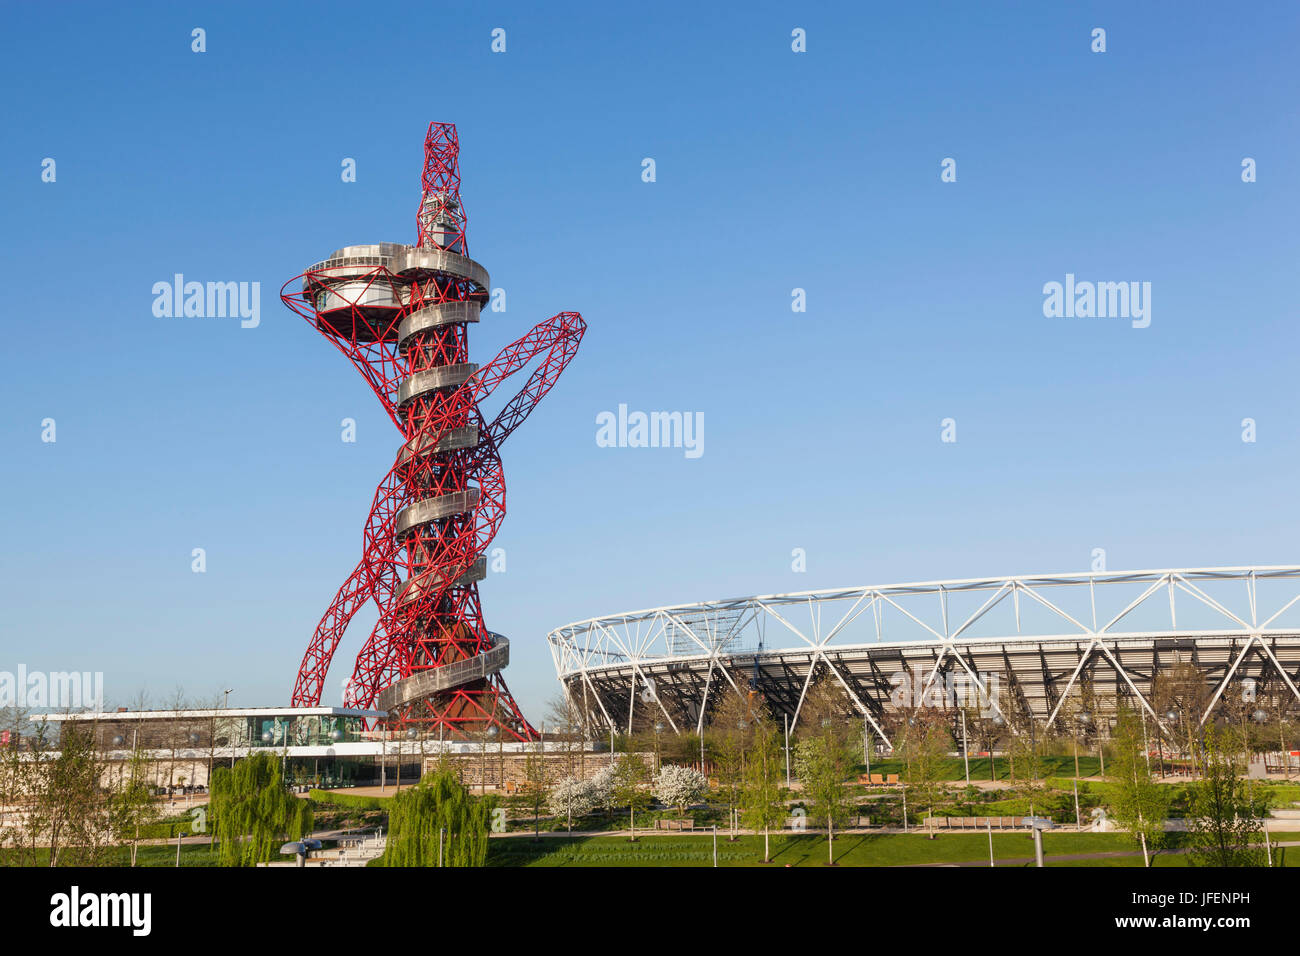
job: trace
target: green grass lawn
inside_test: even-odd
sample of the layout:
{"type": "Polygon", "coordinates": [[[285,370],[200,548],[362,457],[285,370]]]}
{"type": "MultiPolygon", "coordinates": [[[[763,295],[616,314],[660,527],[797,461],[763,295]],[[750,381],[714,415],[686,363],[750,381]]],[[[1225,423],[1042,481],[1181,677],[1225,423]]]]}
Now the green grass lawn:
{"type": "MultiPolygon", "coordinates": [[[[487,865],[497,867],[522,866],[658,867],[712,865],[712,837],[699,835],[669,836],[647,835],[630,844],[625,837],[548,837],[536,842],[526,837],[494,838],[490,843],[487,865]]],[[[985,833],[948,833],[931,840],[922,835],[902,834],[852,833],[835,838],[835,862],[842,866],[892,866],[965,862],[988,863],[988,839],[985,833]]],[[[1047,866],[1141,866],[1141,855],[1085,860],[1052,859],[1065,855],[1137,850],[1123,834],[1049,833],[1043,838],[1047,866]]],[[[772,835],[773,866],[822,866],[827,858],[827,844],[824,835],[772,835]]],[[[731,843],[721,832],[717,841],[719,866],[762,866],[763,837],[745,835],[731,843]]],[[[995,857],[1001,861],[1033,858],[1033,842],[1026,833],[993,833],[995,857]]],[[[152,845],[139,847],[138,866],[169,867],[176,865],[175,845],[152,845]]],[[[218,858],[204,845],[182,845],[181,867],[216,867],[218,858]]],[[[1274,849],[1274,866],[1300,867],[1300,846],[1274,849]]],[[[1156,853],[1154,866],[1189,866],[1186,854],[1156,853]]],[[[1300,833],[1276,833],[1273,840],[1300,841],[1300,833]]],[[[116,866],[129,866],[129,852],[115,853],[116,866]]],[[[7,856],[13,851],[0,851],[0,863],[7,856]]]]}
{"type": "MultiPolygon", "coordinates": [[[[619,867],[712,866],[712,836],[643,836],[634,844],[622,837],[545,838],[536,842],[527,838],[492,839],[487,866],[586,866],[619,867]]],[[[835,863],[844,866],[892,866],[930,863],[988,862],[988,834],[976,833],[942,834],[932,841],[921,834],[851,834],[835,839],[835,863]]],[[[1053,862],[1052,856],[1138,850],[1124,834],[1049,833],[1043,838],[1047,865],[1098,866],[1141,866],[1141,856],[1053,862]]],[[[824,835],[782,835],[771,837],[773,866],[822,866],[827,858],[827,843],[824,835]]],[[[721,833],[717,841],[719,866],[760,866],[764,841],[758,836],[743,836],[731,843],[721,833]]],[[[1025,833],[993,833],[995,859],[1003,860],[1033,858],[1033,840],[1025,833]]],[[[1186,866],[1189,860],[1182,854],[1156,854],[1154,866],[1186,866]]],[[[1287,859],[1278,859],[1286,850],[1275,850],[1275,864],[1300,866],[1300,846],[1287,859]]],[[[1300,839],[1298,834],[1276,834],[1280,839],[1300,839]]]]}
{"type": "MultiPolygon", "coordinates": [[[[138,848],[137,866],[148,867],[176,866],[177,853],[175,844],[167,845],[143,845],[138,848]]],[[[180,867],[210,867],[218,865],[217,855],[209,850],[207,844],[196,845],[183,844],[181,848],[180,867]]],[[[114,848],[109,854],[104,865],[123,867],[130,867],[130,848],[114,848]]],[[[11,849],[0,851],[0,863],[11,866],[17,857],[11,849]]],[[[38,865],[48,866],[48,849],[39,849],[37,853],[38,865]]]]}

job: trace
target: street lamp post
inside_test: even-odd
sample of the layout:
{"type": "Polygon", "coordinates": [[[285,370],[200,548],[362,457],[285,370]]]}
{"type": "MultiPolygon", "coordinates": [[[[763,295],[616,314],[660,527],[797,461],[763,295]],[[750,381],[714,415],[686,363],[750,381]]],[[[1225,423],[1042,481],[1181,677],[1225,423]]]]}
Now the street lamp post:
{"type": "Polygon", "coordinates": [[[1091,714],[1086,710],[1080,712],[1077,716],[1076,732],[1074,736],[1074,759],[1075,767],[1074,790],[1074,799],[1076,814],[1076,827],[1081,830],[1081,814],[1078,796],[1078,780],[1080,775],[1078,749],[1079,736],[1091,721],[1091,714]]]}
{"type": "Polygon", "coordinates": [[[1285,739],[1285,719],[1283,714],[1279,713],[1278,723],[1279,727],[1279,737],[1281,748],[1281,754],[1283,761],[1285,779],[1290,782],[1290,766],[1289,753],[1285,739]]]}
{"type": "MultiPolygon", "coordinates": [[[[1178,724],[1180,716],[1178,712],[1171,708],[1165,715],[1166,719],[1176,726],[1178,724]]],[[[1171,763],[1172,765],[1172,758],[1171,763]]]]}
{"type": "Polygon", "coordinates": [[[1141,718],[1143,737],[1144,754],[1146,762],[1148,774],[1150,773],[1150,763],[1149,742],[1146,722],[1145,718],[1146,708],[1139,708],[1139,713],[1141,718]]]}
{"type": "MultiPolygon", "coordinates": [[[[991,782],[996,782],[995,757],[995,752],[994,745],[997,740],[990,740],[990,747],[989,751],[990,761],[990,778],[991,782]]],[[[1000,714],[996,714],[992,719],[993,725],[998,728],[1005,726],[1005,720],[1000,714]]]]}
{"type": "MultiPolygon", "coordinates": [[[[401,781],[401,763],[403,751],[402,743],[399,739],[398,746],[398,756],[397,767],[396,790],[400,791],[401,781]]],[[[419,735],[416,729],[413,727],[406,730],[406,739],[410,741],[414,742],[419,735]]]]}
{"type": "Polygon", "coordinates": [[[784,739],[786,783],[788,789],[791,785],[790,758],[789,729],[789,715],[785,713],[784,718],[785,727],[784,734],[784,739]]]}
{"type": "Polygon", "coordinates": [[[1030,770],[1031,774],[1030,787],[1030,805],[1031,815],[1035,814],[1035,808],[1033,796],[1038,770],[1038,759],[1036,751],[1036,721],[1031,709],[1028,715],[1031,734],[1031,741],[1030,770]]]}
{"type": "Polygon", "coordinates": [[[1035,848],[1036,867],[1041,868],[1045,866],[1044,859],[1042,837],[1042,830],[1055,827],[1050,819],[1031,816],[1021,822],[1031,827],[1035,848]]]}
{"type": "Polygon", "coordinates": [[[863,735],[864,745],[863,749],[865,769],[868,776],[868,780],[870,780],[870,734],[867,716],[864,713],[863,720],[863,735]]]}
{"type": "MultiPolygon", "coordinates": [[[[1245,752],[1247,782],[1248,784],[1248,795],[1253,793],[1253,788],[1251,784],[1250,768],[1251,758],[1249,739],[1247,734],[1243,732],[1243,745],[1245,752]]],[[[1262,708],[1257,708],[1251,716],[1255,723],[1262,725],[1268,719],[1268,713],[1262,708]]]]}
{"type": "Polygon", "coordinates": [[[963,707],[960,711],[962,734],[962,743],[966,784],[970,786],[969,752],[966,721],[965,710],[963,707]]]}
{"type": "MultiPolygon", "coordinates": [[[[500,736],[500,728],[494,723],[492,727],[487,728],[487,736],[492,737],[497,741],[497,755],[498,759],[497,772],[497,786],[502,788],[502,775],[506,769],[506,755],[503,750],[504,744],[500,736]]],[[[487,783],[485,778],[484,785],[487,783]]]]}
{"type": "Polygon", "coordinates": [[[480,785],[480,791],[481,795],[485,795],[486,791],[486,753],[487,743],[496,728],[493,726],[488,728],[483,737],[481,743],[480,785]]]}
{"type": "MultiPolygon", "coordinates": [[[[906,779],[907,773],[905,768],[904,772],[900,778],[901,782],[900,788],[902,796],[903,826],[905,833],[908,829],[908,817],[906,795],[906,779]]],[[[916,721],[914,717],[909,717],[905,725],[910,728],[915,725],[916,721]]],[[[906,748],[907,738],[907,732],[905,729],[904,734],[904,745],[906,748]]]]}
{"type": "Polygon", "coordinates": [[[286,717],[283,731],[280,730],[280,721],[278,716],[276,719],[276,726],[277,736],[280,736],[282,741],[282,780],[287,776],[287,752],[289,744],[289,718],[286,717]]]}

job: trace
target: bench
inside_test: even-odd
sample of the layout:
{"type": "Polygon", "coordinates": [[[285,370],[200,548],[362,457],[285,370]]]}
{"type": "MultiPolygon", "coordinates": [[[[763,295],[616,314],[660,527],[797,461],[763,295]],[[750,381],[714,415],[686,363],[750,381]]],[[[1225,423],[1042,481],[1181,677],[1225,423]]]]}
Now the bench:
{"type": "Polygon", "coordinates": [[[656,820],[656,829],[663,830],[679,831],[686,830],[694,830],[695,826],[693,818],[682,818],[678,819],[660,819],[656,820]]]}
{"type": "MultiPolygon", "coordinates": [[[[836,821],[836,828],[841,829],[855,829],[868,828],[872,826],[871,817],[859,814],[845,817],[836,821]]],[[[792,830],[801,831],[813,826],[807,815],[799,816],[793,815],[785,818],[783,822],[783,828],[792,830]]]]}
{"type": "Polygon", "coordinates": [[[1000,830],[1009,829],[1023,829],[1023,817],[1005,816],[996,816],[992,817],[927,817],[922,821],[927,829],[964,829],[979,830],[996,829],[1000,830]]]}

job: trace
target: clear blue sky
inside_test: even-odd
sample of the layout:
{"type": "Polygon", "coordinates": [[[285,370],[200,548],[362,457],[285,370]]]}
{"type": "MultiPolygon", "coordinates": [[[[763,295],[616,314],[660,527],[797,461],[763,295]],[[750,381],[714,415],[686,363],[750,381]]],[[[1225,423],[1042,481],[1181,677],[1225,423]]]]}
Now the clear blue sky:
{"type": "MultiPolygon", "coordinates": [[[[471,351],[480,361],[558,310],[581,310],[590,327],[577,360],[504,451],[509,513],[498,538],[508,566],[481,585],[488,625],[513,639],[509,682],[530,715],[558,690],[544,637],[557,624],[619,610],[748,594],[911,580],[1086,569],[1100,547],[1111,569],[1296,562],[1297,438],[1298,9],[1294,4],[1110,3],[735,5],[412,4],[407,7],[307,4],[10,5],[5,11],[0,162],[6,346],[0,366],[0,669],[102,670],[113,703],[147,687],[158,702],[180,685],[196,698],[233,686],[232,706],[284,703],[311,630],[358,556],[363,519],[400,438],[355,370],[277,298],[280,285],[342,244],[413,240],[423,133],[430,119],[458,123],[471,252],[507,292],[508,310],[472,329],[471,351]],[[261,326],[217,318],[155,318],[151,286],[180,272],[190,279],[261,282],[261,326]],[[705,452],[596,447],[595,416],[618,407],[704,413],[705,452]],[[1152,320],[1044,318],[1042,286],[1065,278],[1152,283],[1152,320]],[[358,420],[357,443],[339,441],[342,418],[358,420]],[[358,182],[340,182],[342,158],[357,160],[358,182]],[[191,573],[192,548],[206,548],[207,573],[191,573]],[[957,183],[940,183],[943,158],[957,160],[957,183]],[[1107,52],[1090,52],[1092,28],[1107,30],[1107,52]],[[1257,160],[1258,182],[1241,182],[1242,158],[1257,160]],[[192,28],[206,29],[207,53],[191,53],[192,28]],[[507,30],[507,53],[490,52],[494,27],[507,30]],[[793,28],[807,30],[807,53],[790,51],[793,28]],[[57,160],[57,182],[41,182],[42,158],[57,160]],[[794,287],[807,289],[807,312],[790,311],[794,287]],[[806,549],[807,572],[791,571],[791,549],[806,549]],[[642,158],[656,159],[657,182],[641,181],[642,158]],[[946,417],[957,421],[957,443],[939,441],[946,417]],[[57,442],[40,441],[45,417],[57,420],[57,442]],[[1257,420],[1257,442],[1241,441],[1244,417],[1257,420]]],[[[330,675],[332,703],[373,618],[358,621],[330,675]]]]}

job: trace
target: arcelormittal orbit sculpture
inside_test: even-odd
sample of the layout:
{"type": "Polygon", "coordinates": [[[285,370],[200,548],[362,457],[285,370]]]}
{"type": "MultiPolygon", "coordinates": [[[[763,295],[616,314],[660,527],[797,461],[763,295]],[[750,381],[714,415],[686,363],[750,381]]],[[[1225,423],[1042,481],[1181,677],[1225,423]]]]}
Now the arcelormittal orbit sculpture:
{"type": "Polygon", "coordinates": [[[365,528],[361,559],[320,621],[299,669],[292,699],[293,706],[318,706],[333,654],[355,612],[373,600],[380,619],[359,653],[344,695],[345,705],[388,710],[390,726],[417,724],[452,737],[476,736],[492,728],[520,740],[536,736],[506,688],[501,672],[509,659],[509,642],[484,626],[477,585],[486,573],[485,552],[505,514],[505,486],[499,447],[533,410],[575,354],[586,327],[579,313],[563,312],[537,326],[481,367],[469,362],[467,329],[487,302],[490,288],[487,270],[468,257],[465,213],[459,197],[458,139],[453,124],[432,123],[427,134],[416,246],[388,243],[343,247],[284,286],[281,299],[326,336],[366,378],[405,440],[376,492],[365,528]],[[485,421],[479,406],[504,380],[536,360],[540,363],[492,422],[485,421]]]}

